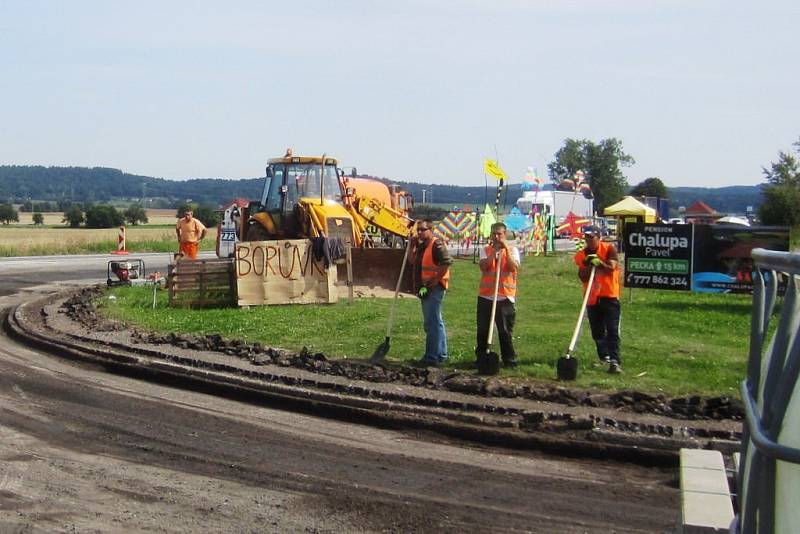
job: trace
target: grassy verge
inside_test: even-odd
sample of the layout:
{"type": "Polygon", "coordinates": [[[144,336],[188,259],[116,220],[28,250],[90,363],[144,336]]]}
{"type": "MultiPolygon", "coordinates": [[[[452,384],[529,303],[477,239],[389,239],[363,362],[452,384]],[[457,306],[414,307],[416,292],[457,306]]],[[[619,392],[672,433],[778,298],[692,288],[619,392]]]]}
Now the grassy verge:
{"type": "MultiPolygon", "coordinates": [[[[587,323],[577,349],[581,367],[577,385],[607,389],[634,388],[643,391],[673,395],[694,394],[738,396],[737,385],[744,375],[748,342],[750,296],[638,290],[624,290],[622,301],[622,356],[625,375],[608,375],[603,367],[596,367],[594,349],[587,323]]],[[[212,333],[294,350],[306,346],[334,357],[368,358],[384,337],[391,299],[372,298],[321,306],[284,306],[198,310],[168,309],[165,291],[160,292],[157,308],[152,310],[152,292],[139,288],[115,288],[116,300],[104,300],[101,307],[108,315],[158,332],[212,333]]],[[[525,259],[520,276],[515,341],[521,364],[517,370],[503,372],[506,376],[554,380],[554,361],[566,351],[580,306],[580,289],[570,255],[525,259]]],[[[458,260],[453,269],[451,288],[443,307],[452,357],[449,366],[464,369],[474,360],[475,304],[479,269],[469,260],[458,260]]],[[[415,360],[421,355],[424,342],[418,299],[406,296],[398,302],[396,325],[392,333],[389,360],[415,360]]]]}

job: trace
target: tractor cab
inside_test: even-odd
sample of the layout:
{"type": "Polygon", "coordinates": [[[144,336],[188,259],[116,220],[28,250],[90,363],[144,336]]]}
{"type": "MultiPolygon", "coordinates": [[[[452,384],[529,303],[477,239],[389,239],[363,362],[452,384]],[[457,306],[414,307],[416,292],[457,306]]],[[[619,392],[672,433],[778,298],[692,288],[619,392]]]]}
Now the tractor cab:
{"type": "Polygon", "coordinates": [[[278,239],[291,239],[342,234],[338,237],[349,237],[352,233],[352,220],[343,203],[343,196],[337,159],[322,157],[288,156],[270,159],[266,168],[266,178],[257,213],[252,213],[248,226],[247,241],[278,239]],[[330,219],[335,228],[328,224],[330,219]]]}

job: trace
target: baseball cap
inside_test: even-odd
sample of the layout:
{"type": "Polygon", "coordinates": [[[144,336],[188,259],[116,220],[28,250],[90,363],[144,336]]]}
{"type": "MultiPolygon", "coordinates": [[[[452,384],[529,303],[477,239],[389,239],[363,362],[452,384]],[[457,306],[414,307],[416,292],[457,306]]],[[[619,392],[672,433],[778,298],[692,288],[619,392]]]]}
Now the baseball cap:
{"type": "Polygon", "coordinates": [[[601,232],[600,228],[594,225],[587,225],[582,228],[582,229],[584,236],[592,235],[593,236],[601,236],[601,232]]]}

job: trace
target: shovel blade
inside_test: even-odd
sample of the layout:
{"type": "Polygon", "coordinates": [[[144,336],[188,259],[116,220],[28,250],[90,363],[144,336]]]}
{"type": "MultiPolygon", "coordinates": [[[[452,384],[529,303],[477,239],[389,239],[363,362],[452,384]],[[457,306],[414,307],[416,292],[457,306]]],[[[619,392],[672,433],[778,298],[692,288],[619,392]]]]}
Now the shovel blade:
{"type": "Polygon", "coordinates": [[[491,351],[477,355],[477,369],[479,374],[484,375],[495,375],[499,373],[500,369],[500,357],[496,352],[491,351]]]}
{"type": "Polygon", "coordinates": [[[556,368],[557,370],[557,376],[559,380],[572,381],[577,378],[578,366],[578,359],[574,357],[560,357],[557,362],[556,368]]]}
{"type": "Polygon", "coordinates": [[[370,359],[370,362],[374,364],[379,363],[383,361],[390,348],[390,338],[386,337],[384,341],[377,346],[370,359]]]}

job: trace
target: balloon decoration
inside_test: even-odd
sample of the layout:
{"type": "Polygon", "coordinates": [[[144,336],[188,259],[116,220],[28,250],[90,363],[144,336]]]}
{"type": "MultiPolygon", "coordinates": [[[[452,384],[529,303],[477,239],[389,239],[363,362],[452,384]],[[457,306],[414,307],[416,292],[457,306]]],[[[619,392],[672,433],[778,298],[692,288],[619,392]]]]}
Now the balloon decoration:
{"type": "Polygon", "coordinates": [[[526,173],[523,178],[521,185],[522,190],[536,190],[536,177],[531,167],[528,167],[526,173]]]}
{"type": "Polygon", "coordinates": [[[560,236],[565,236],[571,238],[577,236],[582,236],[584,226],[591,224],[591,219],[585,218],[579,218],[577,215],[570,211],[565,218],[563,223],[556,228],[556,234],[560,236]]]}
{"type": "Polygon", "coordinates": [[[575,191],[575,184],[574,180],[567,178],[560,181],[558,188],[561,191],[575,191]]]}
{"type": "Polygon", "coordinates": [[[585,172],[580,170],[574,173],[573,178],[565,178],[559,183],[557,189],[561,191],[574,192],[578,192],[582,194],[587,198],[592,198],[592,192],[591,187],[586,178],[585,172]]]}
{"type": "Polygon", "coordinates": [[[503,222],[506,225],[507,229],[513,232],[523,232],[531,228],[533,224],[531,220],[528,216],[522,214],[518,208],[514,207],[511,211],[510,214],[504,217],[503,222]]]}
{"type": "Polygon", "coordinates": [[[540,176],[535,173],[532,167],[528,167],[526,173],[523,178],[521,186],[521,190],[539,190],[544,183],[544,179],[540,176]]]}
{"type": "Polygon", "coordinates": [[[435,226],[433,232],[436,237],[446,240],[458,240],[475,239],[477,232],[477,223],[474,213],[458,210],[453,210],[447,214],[441,222],[435,226]]]}
{"type": "Polygon", "coordinates": [[[530,235],[530,239],[533,249],[533,253],[537,256],[543,253],[547,250],[547,240],[548,234],[547,229],[550,217],[550,216],[537,213],[534,216],[533,229],[530,235]]]}
{"type": "Polygon", "coordinates": [[[491,206],[487,203],[484,208],[482,215],[480,217],[478,225],[478,234],[484,238],[488,238],[491,234],[491,227],[497,220],[492,210],[491,206]]]}

